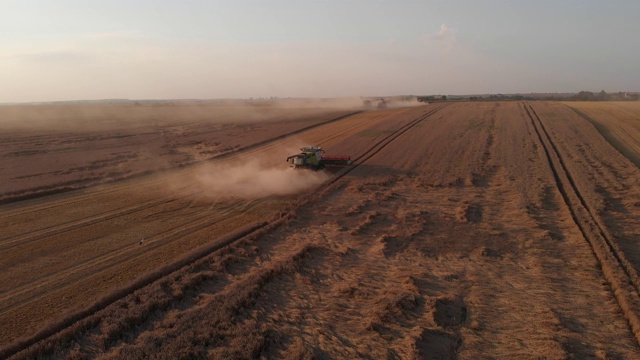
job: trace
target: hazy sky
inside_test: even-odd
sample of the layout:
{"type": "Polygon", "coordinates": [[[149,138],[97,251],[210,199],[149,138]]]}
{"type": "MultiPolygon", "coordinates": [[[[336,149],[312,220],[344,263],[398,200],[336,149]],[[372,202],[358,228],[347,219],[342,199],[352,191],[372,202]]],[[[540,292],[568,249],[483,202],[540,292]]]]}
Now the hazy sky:
{"type": "Polygon", "coordinates": [[[370,95],[503,93],[640,90],[640,0],[549,0],[509,1],[505,0],[335,1],[272,0],[254,1],[83,0],[0,0],[0,102],[117,98],[142,99],[167,98],[321,97],[370,95]]]}

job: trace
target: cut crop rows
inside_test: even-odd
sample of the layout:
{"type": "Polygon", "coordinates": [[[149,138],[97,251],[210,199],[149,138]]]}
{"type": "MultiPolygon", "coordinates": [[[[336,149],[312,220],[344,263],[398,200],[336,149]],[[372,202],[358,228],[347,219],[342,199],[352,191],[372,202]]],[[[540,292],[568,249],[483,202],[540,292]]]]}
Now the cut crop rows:
{"type": "Polygon", "coordinates": [[[561,153],[531,104],[524,103],[524,108],[532,124],[538,139],[543,148],[558,189],[575,223],[590,246],[603,272],[613,291],[615,297],[624,314],[636,339],[640,344],[640,284],[638,275],[617,244],[614,239],[585,199],[571,174],[561,153]]]}

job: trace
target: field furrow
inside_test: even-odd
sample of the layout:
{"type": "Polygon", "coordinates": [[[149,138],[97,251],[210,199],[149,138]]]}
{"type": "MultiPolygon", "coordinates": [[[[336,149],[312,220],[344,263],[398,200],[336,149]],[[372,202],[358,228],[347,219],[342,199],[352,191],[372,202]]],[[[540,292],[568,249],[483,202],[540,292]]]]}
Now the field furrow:
{"type": "Polygon", "coordinates": [[[534,109],[529,105],[525,105],[526,111],[533,124],[539,139],[545,150],[546,155],[555,177],[557,186],[560,191],[567,206],[571,211],[573,219],[585,238],[589,243],[600,264],[607,279],[611,284],[617,299],[636,337],[640,343],[640,293],[637,273],[617,244],[587,203],[585,199],[568,169],[562,156],[534,109]]]}

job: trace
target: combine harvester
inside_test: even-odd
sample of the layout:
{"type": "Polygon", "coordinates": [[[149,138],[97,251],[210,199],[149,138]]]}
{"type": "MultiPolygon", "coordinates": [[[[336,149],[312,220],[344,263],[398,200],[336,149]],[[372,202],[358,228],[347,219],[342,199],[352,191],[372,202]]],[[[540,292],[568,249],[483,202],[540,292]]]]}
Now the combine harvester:
{"type": "Polygon", "coordinates": [[[315,146],[307,146],[301,148],[301,153],[289,156],[286,161],[292,165],[296,169],[309,169],[318,170],[328,166],[332,167],[339,166],[347,166],[351,164],[351,157],[348,155],[326,155],[321,147],[315,146]]]}

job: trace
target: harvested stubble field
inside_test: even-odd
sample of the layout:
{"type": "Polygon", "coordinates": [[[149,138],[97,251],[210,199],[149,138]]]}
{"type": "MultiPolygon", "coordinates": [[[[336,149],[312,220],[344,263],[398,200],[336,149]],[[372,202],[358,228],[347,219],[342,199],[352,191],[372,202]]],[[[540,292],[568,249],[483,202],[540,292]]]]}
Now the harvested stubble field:
{"type": "Polygon", "coordinates": [[[640,230],[640,172],[629,155],[616,149],[593,122],[603,121],[595,113],[590,119],[560,103],[483,102],[443,104],[359,113],[222,157],[176,170],[2,206],[0,321],[5,348],[0,356],[55,358],[386,358],[467,359],[490,358],[572,358],[635,359],[640,357],[639,253],[636,244],[640,230]],[[320,144],[332,153],[350,153],[355,160],[353,167],[333,172],[295,172],[287,168],[283,158],[302,144],[320,144]]]}
{"type": "Polygon", "coordinates": [[[640,102],[575,102],[566,104],[571,107],[581,116],[592,123],[601,134],[620,152],[626,156],[640,168],[640,102]]]}

